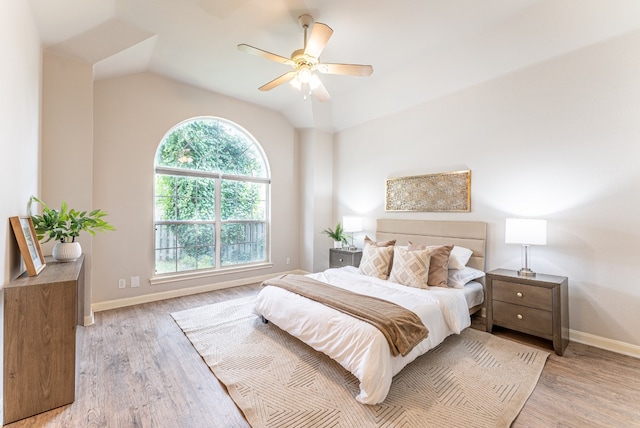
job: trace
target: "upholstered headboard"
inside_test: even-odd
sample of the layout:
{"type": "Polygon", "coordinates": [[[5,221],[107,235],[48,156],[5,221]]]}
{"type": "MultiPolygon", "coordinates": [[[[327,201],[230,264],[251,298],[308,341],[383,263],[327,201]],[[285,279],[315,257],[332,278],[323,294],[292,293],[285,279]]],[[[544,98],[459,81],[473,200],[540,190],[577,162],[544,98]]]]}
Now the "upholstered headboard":
{"type": "Polygon", "coordinates": [[[380,241],[392,239],[397,239],[396,245],[407,245],[408,241],[419,244],[430,245],[456,245],[470,249],[473,253],[467,265],[476,269],[485,270],[487,226],[485,222],[465,221],[446,221],[377,219],[376,240],[380,241]]]}

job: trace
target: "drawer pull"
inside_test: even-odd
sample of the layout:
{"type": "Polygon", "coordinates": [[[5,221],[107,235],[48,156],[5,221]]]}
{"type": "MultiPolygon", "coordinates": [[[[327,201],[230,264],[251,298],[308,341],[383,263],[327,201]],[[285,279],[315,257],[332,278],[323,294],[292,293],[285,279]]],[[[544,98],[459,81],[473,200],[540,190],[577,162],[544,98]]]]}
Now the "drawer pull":
{"type": "Polygon", "coordinates": [[[340,257],[339,261],[342,262],[345,260],[341,258],[340,257]]]}
{"type": "Polygon", "coordinates": [[[517,292],[516,295],[516,296],[520,298],[524,296],[523,295],[521,292],[517,292]]]}
{"type": "Polygon", "coordinates": [[[518,314],[517,317],[520,321],[521,320],[523,319],[523,316],[520,314],[518,314]]]}

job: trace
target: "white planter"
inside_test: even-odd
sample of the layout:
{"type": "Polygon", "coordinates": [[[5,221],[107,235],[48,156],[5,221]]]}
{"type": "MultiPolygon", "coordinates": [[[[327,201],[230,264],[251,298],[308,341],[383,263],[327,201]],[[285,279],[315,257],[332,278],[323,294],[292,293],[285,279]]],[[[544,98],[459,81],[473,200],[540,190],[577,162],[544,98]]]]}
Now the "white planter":
{"type": "Polygon", "coordinates": [[[75,260],[82,255],[82,249],[80,243],[76,242],[71,242],[67,243],[57,242],[54,247],[52,251],[52,256],[56,261],[63,262],[70,262],[75,260]]]}
{"type": "Polygon", "coordinates": [[[334,248],[337,249],[341,249],[342,247],[342,241],[334,241],[334,248]]]}

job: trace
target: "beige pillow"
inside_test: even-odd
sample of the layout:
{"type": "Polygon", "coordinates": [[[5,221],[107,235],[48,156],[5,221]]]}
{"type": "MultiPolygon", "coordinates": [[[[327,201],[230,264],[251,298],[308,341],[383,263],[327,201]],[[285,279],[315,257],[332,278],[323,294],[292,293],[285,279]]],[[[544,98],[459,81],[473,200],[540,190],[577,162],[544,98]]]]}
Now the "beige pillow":
{"type": "Polygon", "coordinates": [[[381,247],[394,246],[396,242],[396,240],[383,241],[379,241],[377,242],[372,240],[367,236],[365,234],[364,242],[365,246],[370,245],[376,246],[377,247],[381,247]]]}
{"type": "Polygon", "coordinates": [[[433,249],[417,250],[411,251],[401,247],[394,247],[393,263],[391,272],[389,277],[389,281],[408,286],[424,289],[428,289],[428,285],[430,258],[433,249]]]}
{"type": "Polygon", "coordinates": [[[450,253],[454,245],[442,246],[428,246],[416,244],[409,242],[408,249],[410,251],[429,249],[433,249],[430,260],[428,284],[429,286],[448,287],[448,264],[450,253]]]}
{"type": "Polygon", "coordinates": [[[380,247],[372,245],[365,245],[359,267],[359,272],[365,275],[374,277],[385,280],[388,278],[390,272],[394,248],[393,246],[388,246],[380,247]]]}

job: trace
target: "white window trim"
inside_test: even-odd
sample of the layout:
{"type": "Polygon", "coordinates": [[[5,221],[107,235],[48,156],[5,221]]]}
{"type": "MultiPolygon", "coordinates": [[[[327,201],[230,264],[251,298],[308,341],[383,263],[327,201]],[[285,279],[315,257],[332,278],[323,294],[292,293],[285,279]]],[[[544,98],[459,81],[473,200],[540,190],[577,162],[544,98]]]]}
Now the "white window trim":
{"type": "Polygon", "coordinates": [[[150,278],[150,285],[155,285],[205,278],[236,273],[254,271],[273,268],[273,262],[259,262],[261,263],[249,264],[244,264],[240,266],[232,266],[215,269],[195,270],[175,273],[159,274],[155,275],[150,278]]]}

